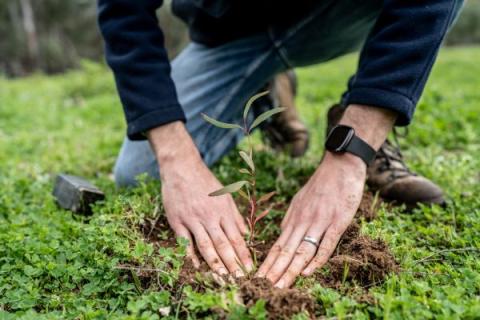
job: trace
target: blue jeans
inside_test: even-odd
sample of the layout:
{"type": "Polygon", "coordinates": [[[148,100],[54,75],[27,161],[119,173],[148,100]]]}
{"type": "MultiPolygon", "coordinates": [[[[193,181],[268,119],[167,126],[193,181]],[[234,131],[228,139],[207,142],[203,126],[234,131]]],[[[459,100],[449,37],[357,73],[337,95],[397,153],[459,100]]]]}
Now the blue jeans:
{"type": "MultiPolygon", "coordinates": [[[[264,32],[216,47],[209,47],[196,43],[191,43],[172,63],[172,77],[176,85],[179,101],[183,107],[187,118],[186,128],[190,133],[206,164],[210,166],[238,144],[243,134],[238,130],[219,129],[205,122],[201,116],[201,112],[222,121],[240,123],[245,102],[278,73],[294,67],[316,64],[327,61],[356,50],[362,45],[374,23],[382,7],[382,0],[330,0],[319,2],[318,7],[302,20],[290,27],[272,26],[264,32]]],[[[114,170],[117,185],[122,186],[135,185],[137,175],[145,173],[154,178],[159,179],[159,168],[148,141],[132,141],[125,137],[114,170]]]]}

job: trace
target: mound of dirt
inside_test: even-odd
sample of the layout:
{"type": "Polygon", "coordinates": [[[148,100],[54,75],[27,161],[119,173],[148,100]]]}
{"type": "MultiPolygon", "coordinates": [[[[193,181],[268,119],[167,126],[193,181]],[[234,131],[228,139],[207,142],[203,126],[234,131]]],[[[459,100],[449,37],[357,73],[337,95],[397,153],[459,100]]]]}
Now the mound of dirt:
{"type": "Polygon", "coordinates": [[[315,275],[316,279],[324,286],[338,289],[346,282],[354,282],[364,288],[368,288],[374,285],[380,284],[388,274],[399,271],[399,266],[385,242],[380,239],[373,239],[367,236],[360,234],[360,227],[355,221],[347,230],[342,238],[336,251],[324,268],[329,271],[326,273],[318,271],[315,275]]]}
{"type": "Polygon", "coordinates": [[[246,306],[249,307],[253,306],[260,299],[266,300],[266,311],[267,309],[269,319],[290,319],[295,315],[301,312],[307,312],[311,315],[314,315],[315,304],[314,299],[308,294],[297,289],[282,289],[274,288],[271,282],[264,278],[254,278],[250,279],[240,279],[240,290],[241,298],[246,306]]]}
{"type": "Polygon", "coordinates": [[[377,214],[377,212],[383,203],[381,199],[370,192],[365,192],[363,195],[362,200],[355,216],[358,219],[363,217],[366,221],[371,221],[376,218],[377,214]]]}

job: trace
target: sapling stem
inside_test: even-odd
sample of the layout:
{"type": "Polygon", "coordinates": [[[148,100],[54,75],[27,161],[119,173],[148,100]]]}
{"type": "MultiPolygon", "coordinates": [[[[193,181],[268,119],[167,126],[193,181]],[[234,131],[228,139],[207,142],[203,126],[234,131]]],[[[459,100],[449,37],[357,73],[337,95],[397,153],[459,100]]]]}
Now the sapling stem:
{"type": "MultiPolygon", "coordinates": [[[[256,170],[251,170],[250,189],[251,187],[250,198],[250,214],[248,219],[249,226],[250,228],[249,245],[253,245],[253,243],[255,236],[255,219],[257,210],[256,187],[256,170]]],[[[253,153],[253,145],[250,133],[247,126],[245,120],[245,128],[244,128],[248,143],[249,147],[249,155],[254,164],[253,153]]]]}
{"type": "MultiPolygon", "coordinates": [[[[256,189],[256,170],[251,169],[250,172],[251,177],[250,180],[250,188],[247,187],[249,198],[249,215],[246,220],[249,226],[250,231],[247,245],[249,246],[255,266],[257,265],[257,259],[256,250],[254,245],[254,241],[256,236],[255,228],[256,222],[257,204],[256,189]],[[251,189],[251,191],[248,190],[251,189]]],[[[248,155],[254,164],[253,151],[253,144],[250,132],[248,128],[247,122],[245,117],[244,122],[244,135],[246,136],[248,144],[249,153],[248,155]]]]}
{"type": "Polygon", "coordinates": [[[257,198],[256,177],[256,169],[254,161],[254,151],[251,133],[252,129],[258,126],[264,121],[275,114],[283,111],[285,108],[273,108],[261,114],[249,125],[247,121],[250,109],[254,101],[262,96],[266,95],[268,91],[257,94],[249,99],[245,107],[243,115],[243,127],[237,124],[227,123],[211,118],[207,115],[203,115],[205,120],[215,126],[226,129],[236,130],[241,129],[247,139],[248,147],[248,155],[243,149],[239,153],[241,157],[247,165],[247,169],[243,168],[239,170],[241,173],[248,174],[248,179],[236,182],[222,188],[209,194],[212,196],[220,196],[228,193],[239,192],[242,197],[247,198],[248,202],[247,214],[245,218],[250,231],[247,242],[253,257],[255,266],[257,265],[257,261],[255,245],[256,232],[255,228],[258,221],[259,221],[269,213],[271,206],[258,215],[257,212],[261,203],[267,202],[274,194],[273,192],[264,195],[259,199],[257,198]],[[245,188],[246,194],[242,189],[245,188]]]}

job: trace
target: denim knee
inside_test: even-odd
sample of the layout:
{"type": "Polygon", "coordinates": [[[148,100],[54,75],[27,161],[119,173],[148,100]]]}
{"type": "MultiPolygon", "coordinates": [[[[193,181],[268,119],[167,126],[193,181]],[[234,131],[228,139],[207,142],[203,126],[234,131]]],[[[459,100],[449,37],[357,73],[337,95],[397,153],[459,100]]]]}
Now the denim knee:
{"type": "Polygon", "coordinates": [[[137,185],[138,183],[136,179],[136,178],[132,172],[129,172],[128,168],[125,164],[120,161],[117,160],[116,164],[115,164],[113,172],[115,183],[118,187],[133,187],[137,185]]]}

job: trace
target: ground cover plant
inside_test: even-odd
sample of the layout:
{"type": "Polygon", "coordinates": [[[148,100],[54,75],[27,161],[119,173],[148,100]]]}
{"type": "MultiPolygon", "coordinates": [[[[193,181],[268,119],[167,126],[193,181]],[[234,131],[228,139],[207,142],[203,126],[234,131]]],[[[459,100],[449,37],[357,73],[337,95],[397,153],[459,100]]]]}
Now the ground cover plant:
{"type": "MultiPolygon", "coordinates": [[[[411,168],[437,181],[447,193],[449,200],[447,207],[421,207],[408,214],[402,208],[389,206],[367,192],[357,217],[328,266],[312,277],[298,280],[293,290],[272,292],[266,283],[253,279],[220,287],[208,273],[190,271],[188,262],[184,262],[185,244],[172,238],[163,218],[158,183],[145,181],[137,189],[115,190],[110,173],[124,133],[124,122],[110,72],[103,66],[85,63],[82,70],[55,77],[35,76],[19,80],[0,80],[0,319],[109,319],[202,318],[263,319],[277,315],[300,319],[312,316],[341,319],[383,318],[388,319],[478,319],[480,314],[480,147],[478,136],[480,124],[480,68],[478,64],[479,48],[444,49],[440,56],[407,137],[400,141],[411,168]],[[107,199],[95,206],[93,216],[86,219],[57,208],[51,195],[54,175],[58,172],[66,172],[87,177],[106,192],[107,199]]],[[[299,70],[300,91],[297,103],[312,132],[311,149],[304,158],[294,160],[265,148],[257,133],[253,136],[259,194],[276,191],[271,212],[260,221],[256,237],[268,247],[268,241],[278,234],[278,224],[289,200],[315,168],[322,153],[327,108],[337,100],[355,66],[356,56],[349,56],[325,65],[299,70]]],[[[213,168],[215,173],[225,184],[242,179],[243,174],[235,169],[244,162],[234,152],[213,168]]]]}

